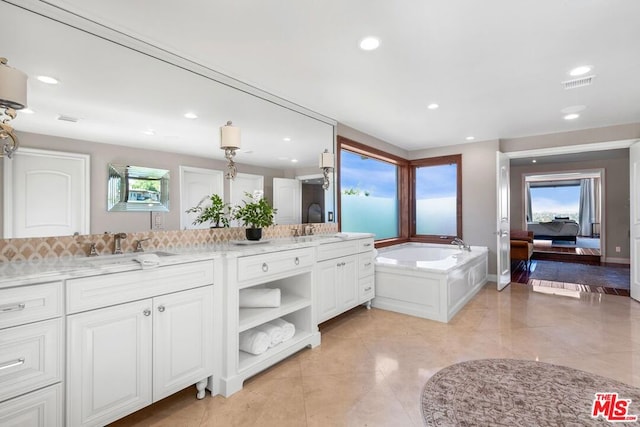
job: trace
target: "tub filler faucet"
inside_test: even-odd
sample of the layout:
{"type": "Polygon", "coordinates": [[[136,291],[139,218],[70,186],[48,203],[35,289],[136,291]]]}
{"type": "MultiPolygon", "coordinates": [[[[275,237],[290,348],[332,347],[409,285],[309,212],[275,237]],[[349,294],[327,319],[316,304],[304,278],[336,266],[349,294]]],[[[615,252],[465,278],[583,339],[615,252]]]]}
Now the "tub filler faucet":
{"type": "Polygon", "coordinates": [[[460,250],[465,250],[470,252],[472,250],[471,249],[470,245],[465,242],[461,239],[457,237],[450,243],[457,245],[460,250]]]}

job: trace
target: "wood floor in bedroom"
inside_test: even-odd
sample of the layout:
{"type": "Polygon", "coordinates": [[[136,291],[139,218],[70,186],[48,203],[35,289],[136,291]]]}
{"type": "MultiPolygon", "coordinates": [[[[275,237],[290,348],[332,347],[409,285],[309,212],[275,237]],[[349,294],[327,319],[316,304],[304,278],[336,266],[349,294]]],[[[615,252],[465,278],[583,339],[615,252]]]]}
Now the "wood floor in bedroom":
{"type": "Polygon", "coordinates": [[[376,309],[357,308],[335,320],[321,326],[322,344],[314,349],[305,349],[247,381],[241,391],[227,398],[209,395],[203,400],[195,400],[195,388],[191,387],[117,422],[115,426],[342,426],[350,425],[385,426],[423,426],[419,399],[425,382],[440,369],[465,360],[489,358],[509,358],[533,360],[574,367],[640,387],[640,331],[640,304],[632,299],[618,296],[579,292],[568,298],[534,291],[530,286],[513,283],[499,293],[494,283],[489,283],[447,324],[376,309]]]}

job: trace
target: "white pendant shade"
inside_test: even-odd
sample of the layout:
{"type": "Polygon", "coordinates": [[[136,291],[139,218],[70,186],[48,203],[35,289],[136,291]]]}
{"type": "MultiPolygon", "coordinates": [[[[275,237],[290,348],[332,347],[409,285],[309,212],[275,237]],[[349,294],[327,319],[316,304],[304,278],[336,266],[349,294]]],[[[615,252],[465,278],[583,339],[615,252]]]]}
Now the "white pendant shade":
{"type": "Polygon", "coordinates": [[[0,63],[0,105],[17,110],[24,108],[27,104],[27,75],[21,71],[4,64],[0,63]]]}
{"type": "Polygon", "coordinates": [[[220,149],[238,149],[241,147],[240,132],[240,128],[233,126],[230,121],[225,125],[220,128],[220,149]]]}
{"type": "Polygon", "coordinates": [[[320,154],[319,167],[322,168],[333,168],[334,166],[334,153],[324,152],[320,154]]]}

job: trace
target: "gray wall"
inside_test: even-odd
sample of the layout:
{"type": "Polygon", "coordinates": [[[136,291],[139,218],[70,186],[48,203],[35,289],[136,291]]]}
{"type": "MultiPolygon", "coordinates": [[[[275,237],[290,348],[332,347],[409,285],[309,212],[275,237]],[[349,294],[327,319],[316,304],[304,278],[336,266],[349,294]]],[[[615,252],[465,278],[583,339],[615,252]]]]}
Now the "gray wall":
{"type": "MultiPolygon", "coordinates": [[[[176,230],[180,228],[179,177],[179,165],[221,170],[225,170],[227,162],[224,161],[167,152],[146,150],[117,145],[112,145],[31,133],[19,132],[21,146],[26,147],[89,154],[91,158],[91,204],[90,225],[92,234],[104,233],[145,231],[150,229],[150,214],[146,212],[110,212],[106,211],[107,189],[107,172],[109,163],[135,165],[170,170],[170,211],[163,215],[165,230],[176,230]]],[[[273,188],[273,177],[284,177],[284,171],[245,165],[237,163],[238,172],[264,175],[265,198],[271,199],[273,188]]],[[[225,179],[225,199],[229,198],[229,183],[225,179]]],[[[0,200],[3,200],[2,187],[0,184],[0,200]]],[[[0,220],[0,237],[2,234],[2,220],[0,220]]],[[[3,171],[0,163],[0,177],[3,171]]],[[[0,204],[0,216],[3,211],[0,204]]]]}
{"type": "Polygon", "coordinates": [[[485,141],[431,149],[412,151],[408,155],[409,160],[455,154],[462,154],[462,191],[463,213],[463,239],[471,245],[485,246],[489,248],[489,274],[496,274],[496,255],[497,242],[495,233],[496,227],[496,210],[497,206],[496,191],[496,152],[499,146],[499,140],[485,141]]]}
{"type": "Polygon", "coordinates": [[[564,172],[574,170],[605,169],[604,176],[605,185],[604,192],[604,200],[605,224],[600,224],[605,232],[605,248],[607,258],[619,258],[628,259],[630,255],[630,245],[629,232],[630,216],[629,211],[630,207],[629,200],[630,191],[629,182],[629,159],[628,150],[623,150],[623,157],[607,158],[609,153],[602,152],[603,159],[586,161],[516,166],[511,166],[511,221],[514,228],[522,227],[522,219],[524,215],[523,192],[523,174],[540,173],[564,172]],[[615,252],[616,245],[622,248],[620,253],[615,252]]]}

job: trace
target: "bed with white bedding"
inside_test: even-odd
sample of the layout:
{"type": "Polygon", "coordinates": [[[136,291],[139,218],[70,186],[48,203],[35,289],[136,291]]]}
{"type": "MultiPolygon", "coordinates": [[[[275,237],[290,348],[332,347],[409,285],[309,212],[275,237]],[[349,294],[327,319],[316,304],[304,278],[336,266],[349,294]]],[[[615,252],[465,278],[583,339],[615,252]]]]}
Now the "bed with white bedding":
{"type": "Polygon", "coordinates": [[[575,243],[580,229],[579,225],[576,221],[567,219],[556,219],[549,222],[527,223],[527,231],[534,231],[534,239],[568,240],[575,243]]]}

